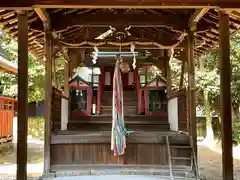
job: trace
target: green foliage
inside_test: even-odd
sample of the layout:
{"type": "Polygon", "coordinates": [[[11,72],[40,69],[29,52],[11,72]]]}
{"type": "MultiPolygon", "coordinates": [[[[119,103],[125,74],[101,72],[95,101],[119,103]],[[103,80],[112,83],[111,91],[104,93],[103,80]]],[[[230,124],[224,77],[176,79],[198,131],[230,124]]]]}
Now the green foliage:
{"type": "Polygon", "coordinates": [[[234,142],[238,142],[239,144],[240,140],[240,119],[234,118],[233,121],[232,125],[233,129],[233,130],[232,136],[234,137],[232,137],[234,142]]]}
{"type": "Polygon", "coordinates": [[[29,72],[28,85],[28,96],[29,102],[36,101],[40,101],[44,99],[44,78],[45,70],[44,65],[41,65],[39,61],[34,57],[31,55],[30,54],[28,59],[29,63],[29,67],[28,74],[29,72]]]}
{"type": "MultiPolygon", "coordinates": [[[[219,114],[220,110],[220,81],[219,68],[218,64],[219,60],[218,49],[202,56],[200,60],[204,60],[204,64],[205,72],[198,70],[196,72],[196,80],[197,94],[198,104],[203,105],[204,96],[202,92],[207,91],[209,95],[209,100],[212,111],[213,110],[219,114]]],[[[237,33],[232,37],[231,41],[230,56],[232,69],[232,73],[231,88],[232,96],[233,116],[233,140],[240,143],[240,114],[239,110],[240,104],[240,34],[237,33]]]]}
{"type": "Polygon", "coordinates": [[[41,117],[37,118],[29,118],[28,121],[28,135],[30,135],[34,138],[39,139],[44,139],[44,118],[40,118],[41,117]]]}
{"type": "MultiPolygon", "coordinates": [[[[44,66],[40,64],[38,60],[33,56],[29,53],[28,60],[29,71],[28,82],[28,86],[29,92],[28,98],[30,102],[33,101],[39,101],[44,99],[44,93],[43,89],[44,85],[44,66]]],[[[1,94],[8,96],[17,96],[17,77],[14,75],[2,72],[1,71],[0,76],[1,87],[0,90],[1,94]]],[[[5,36],[0,39],[0,56],[12,62],[17,62],[17,44],[7,36],[5,36]]]]}

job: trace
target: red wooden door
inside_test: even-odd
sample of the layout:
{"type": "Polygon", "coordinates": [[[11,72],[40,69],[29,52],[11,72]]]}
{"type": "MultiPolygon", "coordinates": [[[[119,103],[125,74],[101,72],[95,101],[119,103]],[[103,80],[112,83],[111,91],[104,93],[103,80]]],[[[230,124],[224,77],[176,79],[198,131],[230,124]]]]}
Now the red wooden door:
{"type": "Polygon", "coordinates": [[[128,73],[122,73],[122,80],[123,88],[129,87],[128,86],[128,73]]]}

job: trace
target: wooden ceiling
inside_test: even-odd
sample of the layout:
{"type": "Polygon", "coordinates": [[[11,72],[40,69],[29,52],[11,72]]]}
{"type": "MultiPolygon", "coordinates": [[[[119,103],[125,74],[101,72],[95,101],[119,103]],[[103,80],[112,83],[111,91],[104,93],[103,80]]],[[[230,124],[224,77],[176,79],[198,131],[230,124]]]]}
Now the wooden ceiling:
{"type": "MultiPolygon", "coordinates": [[[[64,46],[69,48],[72,45],[86,41],[98,41],[94,39],[111,28],[110,27],[117,28],[115,32],[122,31],[126,28],[131,27],[128,31],[131,35],[126,37],[125,41],[147,41],[156,42],[164,46],[168,47],[178,43],[178,46],[175,51],[175,56],[178,57],[185,53],[184,49],[186,44],[186,38],[180,38],[186,36],[190,24],[195,21],[198,22],[196,35],[196,40],[195,55],[198,56],[209,50],[209,49],[217,46],[219,37],[218,28],[218,14],[217,10],[208,8],[200,9],[145,9],[77,9],[60,8],[56,9],[43,9],[48,14],[51,24],[52,30],[57,34],[59,41],[64,46]]],[[[44,56],[44,30],[42,21],[35,10],[28,10],[29,36],[29,51],[42,60],[44,56]]],[[[0,23],[3,30],[13,38],[17,39],[17,15],[16,11],[10,10],[0,10],[0,23]]],[[[237,9],[229,11],[231,31],[236,31],[240,25],[240,10],[237,9]]],[[[117,41],[114,36],[107,37],[108,40],[117,41]]]]}

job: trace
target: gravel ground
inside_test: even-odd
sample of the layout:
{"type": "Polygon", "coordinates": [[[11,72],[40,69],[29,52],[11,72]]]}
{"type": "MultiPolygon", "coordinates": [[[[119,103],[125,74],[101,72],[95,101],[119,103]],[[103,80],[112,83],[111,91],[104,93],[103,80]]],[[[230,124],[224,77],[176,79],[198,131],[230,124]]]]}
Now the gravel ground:
{"type": "MultiPolygon", "coordinates": [[[[221,149],[219,146],[219,145],[215,147],[207,147],[204,145],[199,145],[198,148],[198,155],[199,161],[200,173],[204,180],[222,180],[222,158],[221,149]]],[[[240,148],[235,148],[234,151],[234,155],[238,157],[234,159],[234,170],[235,180],[240,180],[240,160],[238,159],[237,159],[240,154],[240,148]]]]}

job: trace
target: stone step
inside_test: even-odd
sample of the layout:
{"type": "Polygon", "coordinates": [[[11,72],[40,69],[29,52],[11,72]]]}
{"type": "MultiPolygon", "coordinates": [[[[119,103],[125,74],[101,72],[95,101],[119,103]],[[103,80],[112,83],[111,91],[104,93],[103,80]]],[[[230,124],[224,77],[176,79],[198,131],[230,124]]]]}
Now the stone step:
{"type": "MultiPolygon", "coordinates": [[[[149,180],[153,179],[170,180],[170,171],[167,165],[162,166],[160,165],[156,166],[152,165],[149,166],[127,165],[121,167],[121,165],[89,165],[85,166],[77,165],[64,166],[52,165],[51,168],[51,174],[44,174],[43,178],[53,178],[64,177],[65,179],[68,177],[73,177],[73,179],[82,179],[86,178],[90,176],[95,179],[103,180],[118,179],[124,179],[128,180],[139,179],[143,178],[144,179],[149,179],[149,180]]],[[[172,174],[174,180],[197,180],[194,174],[189,166],[173,166],[172,174]]]]}

